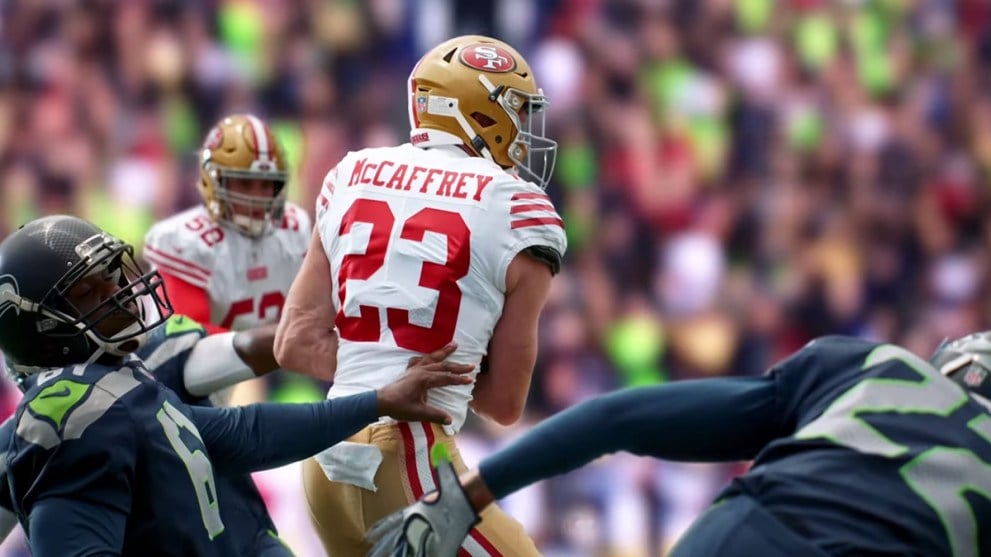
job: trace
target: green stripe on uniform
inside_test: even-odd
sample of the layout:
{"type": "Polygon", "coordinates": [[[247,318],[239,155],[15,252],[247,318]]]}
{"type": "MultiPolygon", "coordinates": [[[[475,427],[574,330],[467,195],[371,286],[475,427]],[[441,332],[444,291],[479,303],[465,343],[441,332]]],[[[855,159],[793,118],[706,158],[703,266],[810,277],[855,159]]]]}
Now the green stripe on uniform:
{"type": "Polygon", "coordinates": [[[184,315],[173,315],[166,323],[165,335],[170,337],[196,331],[205,333],[204,327],[196,321],[184,315]]]}

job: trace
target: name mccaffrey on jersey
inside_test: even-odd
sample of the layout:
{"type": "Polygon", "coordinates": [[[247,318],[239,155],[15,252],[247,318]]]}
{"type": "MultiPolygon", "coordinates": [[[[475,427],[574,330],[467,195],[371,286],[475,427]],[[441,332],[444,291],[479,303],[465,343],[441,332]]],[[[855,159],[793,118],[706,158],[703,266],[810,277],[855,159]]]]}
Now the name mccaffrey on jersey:
{"type": "Polygon", "coordinates": [[[406,191],[415,191],[426,194],[431,185],[439,175],[441,180],[432,195],[465,199],[470,195],[473,201],[480,201],[483,191],[493,181],[494,176],[477,174],[470,172],[455,172],[442,169],[408,165],[404,163],[396,165],[394,162],[386,160],[379,163],[370,162],[366,158],[358,160],[355,164],[347,186],[368,185],[406,191]]]}

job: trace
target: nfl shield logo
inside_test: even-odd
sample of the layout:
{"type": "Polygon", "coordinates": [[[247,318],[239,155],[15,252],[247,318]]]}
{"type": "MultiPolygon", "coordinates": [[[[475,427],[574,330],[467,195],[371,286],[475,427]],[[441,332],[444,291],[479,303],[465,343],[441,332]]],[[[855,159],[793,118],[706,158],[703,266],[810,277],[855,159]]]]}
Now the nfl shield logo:
{"type": "Polygon", "coordinates": [[[986,376],[986,372],[982,369],[973,367],[967,371],[964,376],[964,383],[971,387],[977,387],[982,384],[986,376]]]}
{"type": "Polygon", "coordinates": [[[426,96],[418,96],[416,99],[416,103],[417,111],[421,113],[426,112],[427,106],[427,100],[426,96]]]}

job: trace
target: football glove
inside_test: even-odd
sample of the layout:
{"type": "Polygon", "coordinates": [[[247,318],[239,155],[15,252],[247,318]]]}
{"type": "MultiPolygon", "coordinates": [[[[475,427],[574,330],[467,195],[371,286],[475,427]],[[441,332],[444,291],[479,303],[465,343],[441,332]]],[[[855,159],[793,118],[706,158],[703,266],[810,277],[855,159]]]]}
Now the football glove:
{"type": "Polygon", "coordinates": [[[375,544],[368,557],[455,557],[469,532],[481,519],[471,506],[450,461],[439,462],[437,468],[438,486],[436,499],[430,502],[423,499],[382,519],[369,530],[366,539],[375,544]]]}

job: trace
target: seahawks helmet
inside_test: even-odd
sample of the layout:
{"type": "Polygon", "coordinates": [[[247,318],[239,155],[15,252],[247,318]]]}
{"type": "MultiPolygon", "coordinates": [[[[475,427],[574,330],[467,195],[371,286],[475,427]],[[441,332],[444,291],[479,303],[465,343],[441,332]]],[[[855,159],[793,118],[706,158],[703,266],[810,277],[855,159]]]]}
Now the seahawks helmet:
{"type": "Polygon", "coordinates": [[[942,374],[965,388],[991,400],[991,331],[985,331],[971,334],[951,341],[944,341],[929,360],[942,374]]]}
{"type": "Polygon", "coordinates": [[[16,375],[31,374],[43,369],[92,362],[104,355],[119,357],[138,350],[150,330],[163,323],[173,313],[158,271],[144,272],[133,257],[133,247],[79,218],[60,215],[39,218],[23,226],[0,243],[0,349],[6,357],[10,372],[16,375]],[[84,311],[72,304],[68,292],[83,279],[97,274],[118,284],[117,292],[84,311]],[[100,332],[98,325],[106,318],[130,324],[109,335],[100,332]]]}

